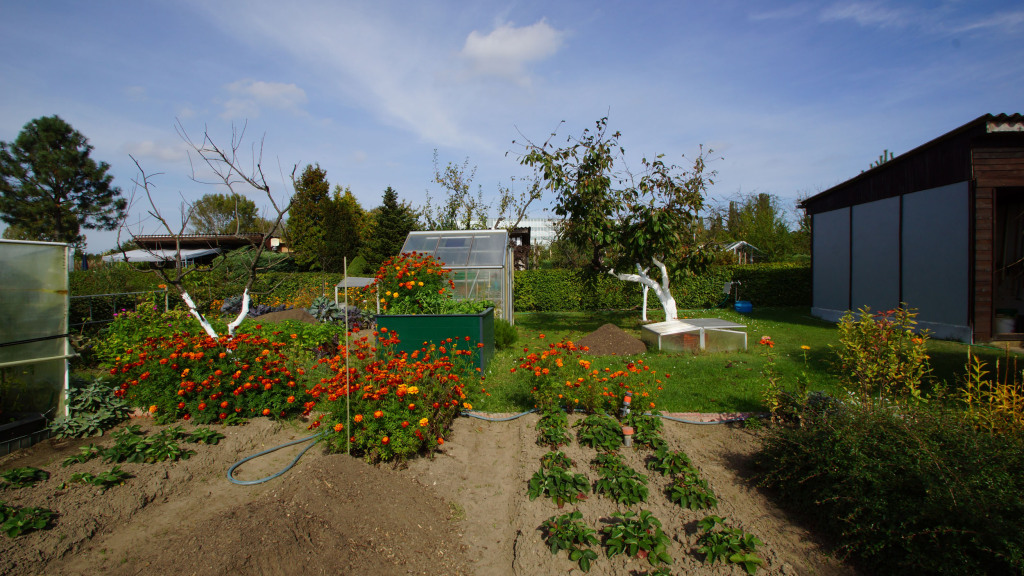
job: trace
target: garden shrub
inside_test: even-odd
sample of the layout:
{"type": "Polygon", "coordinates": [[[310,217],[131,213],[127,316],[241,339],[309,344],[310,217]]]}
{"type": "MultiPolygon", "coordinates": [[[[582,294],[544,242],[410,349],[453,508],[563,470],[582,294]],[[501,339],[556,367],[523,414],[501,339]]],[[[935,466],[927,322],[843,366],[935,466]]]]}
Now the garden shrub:
{"type": "Polygon", "coordinates": [[[968,350],[968,358],[962,387],[958,390],[957,399],[963,403],[968,417],[977,429],[992,433],[1007,434],[1024,434],[1024,382],[1019,381],[1015,360],[1011,369],[1008,357],[1005,366],[1001,368],[997,361],[994,375],[990,378],[985,363],[968,350]]]}
{"type": "Polygon", "coordinates": [[[495,346],[497,350],[504,350],[513,346],[518,341],[518,331],[514,325],[503,319],[499,318],[495,318],[494,323],[494,330],[495,346]]]}
{"type": "Polygon", "coordinates": [[[906,397],[921,398],[922,386],[926,383],[931,371],[928,361],[926,332],[915,333],[915,312],[904,305],[899,308],[873,314],[864,306],[856,316],[851,312],[845,313],[838,323],[838,335],[840,344],[836,349],[838,357],[836,364],[840,385],[847,390],[861,395],[896,399],[906,397]]]}
{"type": "Polygon", "coordinates": [[[834,411],[807,416],[802,427],[777,427],[768,434],[758,458],[760,484],[774,490],[785,501],[814,517],[816,526],[836,540],[841,553],[857,556],[874,574],[1016,574],[1024,571],[1024,490],[1024,438],[1019,435],[993,435],[975,430],[963,414],[917,404],[885,408],[876,404],[847,404],[834,411]]]}
{"type": "Polygon", "coordinates": [[[51,424],[50,429],[55,438],[72,438],[102,435],[104,431],[128,418],[129,410],[127,403],[113,394],[114,387],[103,378],[95,378],[90,381],[73,374],[69,382],[68,397],[69,416],[61,416],[51,424]]]}

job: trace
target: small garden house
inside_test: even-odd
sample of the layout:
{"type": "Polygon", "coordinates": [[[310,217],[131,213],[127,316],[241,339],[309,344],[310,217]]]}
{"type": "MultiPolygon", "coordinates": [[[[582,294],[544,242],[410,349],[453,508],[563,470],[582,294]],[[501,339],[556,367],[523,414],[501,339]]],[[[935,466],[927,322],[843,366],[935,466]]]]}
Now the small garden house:
{"type": "Polygon", "coordinates": [[[0,240],[0,325],[0,455],[27,446],[46,437],[46,421],[66,413],[65,395],[68,383],[68,358],[73,355],[68,336],[69,285],[68,272],[72,248],[66,244],[0,240]]]}
{"type": "Polygon", "coordinates": [[[456,299],[491,300],[495,305],[495,316],[514,324],[513,305],[514,271],[512,252],[506,230],[467,230],[463,231],[424,231],[410,232],[401,252],[406,253],[414,252],[431,254],[452,270],[456,299]]]}
{"type": "Polygon", "coordinates": [[[813,315],[835,321],[845,312],[868,306],[875,312],[899,307],[901,301],[918,310],[918,324],[938,337],[966,341],[983,341],[1020,334],[1024,318],[1024,117],[1020,114],[984,115],[952,131],[801,202],[812,219],[813,315]]]}

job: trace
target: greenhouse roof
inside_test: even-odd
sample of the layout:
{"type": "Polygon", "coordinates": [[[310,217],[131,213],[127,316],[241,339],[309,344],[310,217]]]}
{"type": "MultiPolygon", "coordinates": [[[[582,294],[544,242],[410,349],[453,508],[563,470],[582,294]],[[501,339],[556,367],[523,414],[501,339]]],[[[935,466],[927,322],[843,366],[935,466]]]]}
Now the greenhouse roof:
{"type": "Polygon", "coordinates": [[[469,268],[500,268],[504,266],[508,242],[508,234],[506,230],[468,230],[464,231],[430,231],[410,232],[402,249],[402,253],[416,252],[430,254],[452,269],[469,268]]]}

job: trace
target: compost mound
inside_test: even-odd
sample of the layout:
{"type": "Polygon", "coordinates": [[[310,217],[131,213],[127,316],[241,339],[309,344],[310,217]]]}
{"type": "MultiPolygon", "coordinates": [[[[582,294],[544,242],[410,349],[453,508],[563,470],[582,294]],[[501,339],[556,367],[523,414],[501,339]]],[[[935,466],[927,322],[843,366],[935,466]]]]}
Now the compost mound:
{"type": "Polygon", "coordinates": [[[617,326],[609,323],[602,326],[593,332],[580,339],[576,344],[581,347],[586,346],[589,354],[598,356],[613,355],[628,355],[641,354],[647,351],[646,346],[642,341],[630,335],[617,326]]]}

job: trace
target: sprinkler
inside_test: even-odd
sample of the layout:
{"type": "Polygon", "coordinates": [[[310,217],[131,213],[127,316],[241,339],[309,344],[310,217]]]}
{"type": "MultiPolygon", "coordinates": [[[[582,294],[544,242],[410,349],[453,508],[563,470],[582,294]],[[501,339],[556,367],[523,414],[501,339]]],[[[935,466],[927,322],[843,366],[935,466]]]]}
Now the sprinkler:
{"type": "Polygon", "coordinates": [[[624,426],[622,429],[624,437],[624,443],[625,447],[631,447],[632,445],[634,431],[633,427],[628,426],[624,426]]]}
{"type": "Polygon", "coordinates": [[[626,417],[630,414],[631,402],[631,396],[626,395],[623,400],[623,405],[621,411],[621,416],[626,417]]]}

